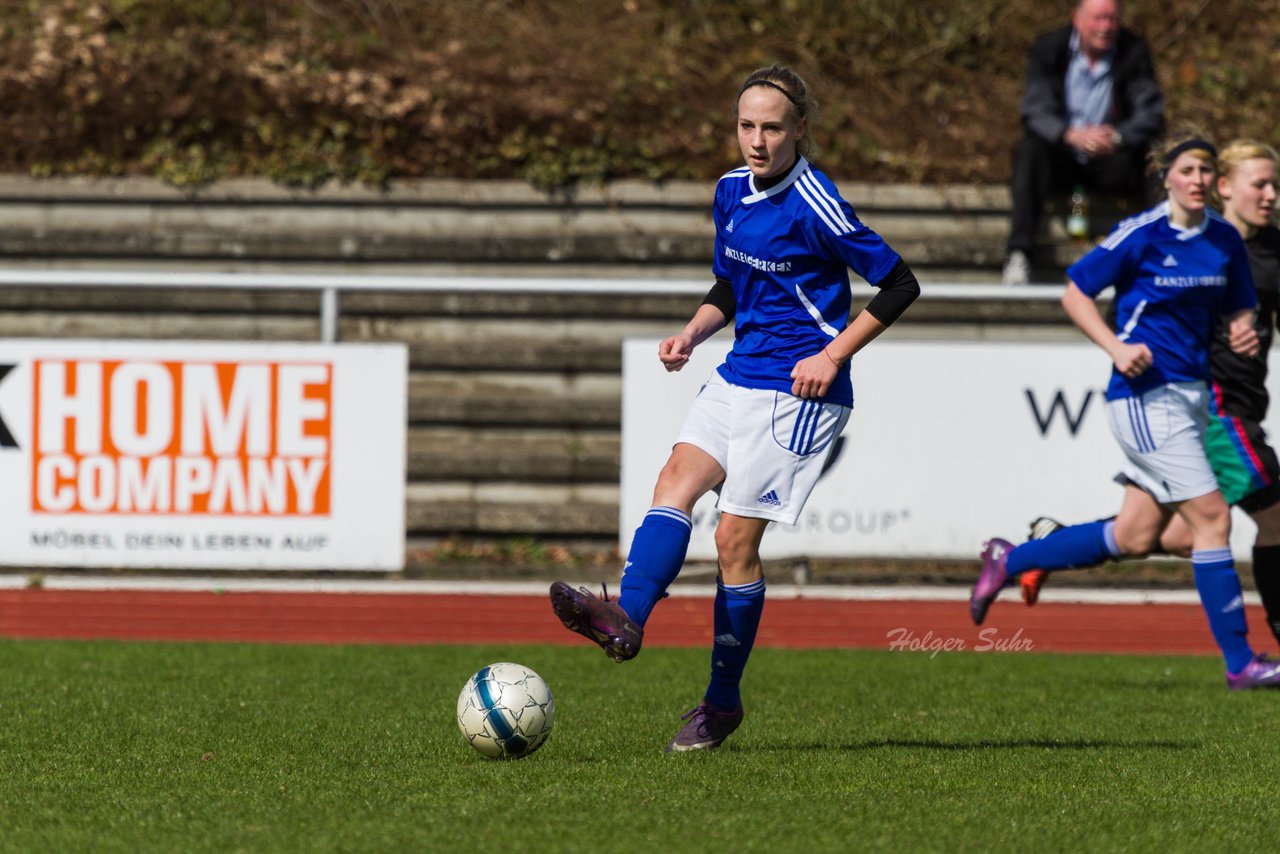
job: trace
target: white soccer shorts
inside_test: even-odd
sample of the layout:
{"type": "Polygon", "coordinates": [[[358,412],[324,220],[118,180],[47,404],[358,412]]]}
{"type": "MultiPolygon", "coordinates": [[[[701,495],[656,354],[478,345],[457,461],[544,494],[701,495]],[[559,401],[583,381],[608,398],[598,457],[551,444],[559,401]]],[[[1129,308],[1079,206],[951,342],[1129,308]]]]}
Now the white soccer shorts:
{"type": "Polygon", "coordinates": [[[745,388],[727,383],[716,371],[700,392],[685,420],[675,443],[691,444],[709,453],[727,473],[719,492],[717,509],[740,516],[767,519],[795,525],[823,470],[824,464],[849,419],[851,407],[803,399],[781,392],[745,388]]]}
{"type": "Polygon", "coordinates": [[[1208,494],[1219,488],[1204,447],[1204,438],[1208,415],[1208,392],[1204,382],[1181,382],[1164,385],[1137,397],[1108,401],[1107,410],[1112,432],[1121,445],[1127,459],[1122,476],[1148,492],[1162,504],[1176,503],[1208,494]]]}

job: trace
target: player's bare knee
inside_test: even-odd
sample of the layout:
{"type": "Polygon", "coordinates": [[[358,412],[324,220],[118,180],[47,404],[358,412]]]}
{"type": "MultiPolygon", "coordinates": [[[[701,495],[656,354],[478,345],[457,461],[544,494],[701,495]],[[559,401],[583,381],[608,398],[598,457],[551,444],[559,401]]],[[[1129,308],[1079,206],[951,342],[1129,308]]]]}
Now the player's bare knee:
{"type": "Polygon", "coordinates": [[[719,567],[724,582],[731,585],[749,583],[759,578],[762,574],[760,557],[754,539],[740,532],[726,529],[726,525],[717,528],[715,539],[719,567]]]}
{"type": "Polygon", "coordinates": [[[1159,533],[1157,529],[1144,526],[1129,528],[1123,528],[1118,524],[1114,530],[1114,536],[1117,547],[1123,555],[1132,557],[1146,555],[1155,550],[1159,544],[1159,533]]]}
{"type": "Polygon", "coordinates": [[[1208,539],[1225,542],[1230,532],[1230,507],[1215,493],[1217,500],[1207,496],[1183,507],[1183,514],[1192,532],[1195,543],[1201,543],[1208,539]]]}
{"type": "Polygon", "coordinates": [[[1191,557],[1192,543],[1189,532],[1184,528],[1181,533],[1172,535],[1167,533],[1160,537],[1160,551],[1166,554],[1187,558],[1191,557]]]}
{"type": "Polygon", "coordinates": [[[673,458],[664,467],[659,475],[653,497],[653,505],[675,507],[687,513],[691,511],[693,505],[705,490],[700,489],[693,472],[679,461],[673,458]]]}
{"type": "Polygon", "coordinates": [[[749,555],[751,542],[748,537],[744,536],[743,532],[735,530],[730,526],[722,524],[717,527],[715,534],[715,542],[717,553],[722,565],[727,562],[735,565],[749,555]]]}

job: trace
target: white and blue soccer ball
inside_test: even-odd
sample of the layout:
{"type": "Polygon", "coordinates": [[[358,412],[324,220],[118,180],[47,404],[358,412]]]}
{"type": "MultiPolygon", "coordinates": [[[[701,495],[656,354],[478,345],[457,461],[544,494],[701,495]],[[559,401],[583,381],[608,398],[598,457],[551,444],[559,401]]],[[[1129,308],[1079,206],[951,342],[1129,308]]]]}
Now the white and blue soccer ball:
{"type": "Polygon", "coordinates": [[[539,748],[547,739],[552,729],[554,716],[554,701],[548,685],[536,672],[522,665],[509,662],[500,662],[484,667],[471,677],[464,686],[458,700],[457,717],[459,728],[469,744],[486,757],[498,759],[512,759],[527,756],[539,748]]]}

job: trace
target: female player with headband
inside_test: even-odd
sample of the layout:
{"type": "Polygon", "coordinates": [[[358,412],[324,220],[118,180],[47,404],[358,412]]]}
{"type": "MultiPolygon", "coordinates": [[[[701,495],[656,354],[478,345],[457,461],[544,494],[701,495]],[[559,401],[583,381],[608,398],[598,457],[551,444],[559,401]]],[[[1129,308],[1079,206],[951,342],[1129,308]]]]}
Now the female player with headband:
{"type": "Polygon", "coordinates": [[[1068,270],[1068,285],[1061,301],[1073,322],[1112,358],[1114,365],[1106,396],[1110,426],[1125,455],[1125,494],[1119,514],[1113,519],[1072,526],[1018,546],[997,537],[986,543],[981,574],[970,598],[971,618],[980,625],[999,591],[1026,569],[1057,570],[1095,565],[1107,559],[1146,554],[1158,548],[1160,535],[1175,513],[1189,529],[1196,584],[1213,635],[1226,661],[1226,683],[1234,690],[1280,685],[1280,665],[1255,654],[1248,642],[1241,590],[1229,547],[1230,513],[1203,445],[1209,416],[1210,344],[1223,318],[1232,350],[1250,357],[1260,350],[1253,322],[1256,301],[1247,253],[1237,230],[1208,207],[1217,172],[1215,147],[1205,140],[1191,137],[1166,146],[1159,159],[1168,201],[1119,224],[1109,237],[1068,270]],[[1104,319],[1093,301],[1102,290],[1115,285],[1115,329],[1104,319]]]}
{"type": "Polygon", "coordinates": [[[690,409],[656,485],[651,506],[632,541],[616,602],[557,581],[551,588],[552,607],[565,626],[600,645],[610,657],[623,662],[639,653],[646,620],[682,567],[690,537],[692,506],[708,491],[717,490],[720,514],[715,535],[719,572],[715,599],[711,678],[704,697],[669,744],[668,752],[717,748],[744,720],[739,686],[762,614],[765,590],[759,546],[770,521],[795,524],[852,409],[849,361],[901,314],[920,292],[916,279],[902,259],[858,219],[832,182],[808,161],[813,105],[804,81],[792,70],[777,65],[752,72],[736,93],[737,139],[746,164],[720,177],[713,206],[715,284],[684,330],[660,343],[658,357],[669,372],[682,369],[698,345],[733,320],[735,336],[731,353],[707,381],[690,409]],[[849,268],[880,290],[852,321],[849,268]]]}

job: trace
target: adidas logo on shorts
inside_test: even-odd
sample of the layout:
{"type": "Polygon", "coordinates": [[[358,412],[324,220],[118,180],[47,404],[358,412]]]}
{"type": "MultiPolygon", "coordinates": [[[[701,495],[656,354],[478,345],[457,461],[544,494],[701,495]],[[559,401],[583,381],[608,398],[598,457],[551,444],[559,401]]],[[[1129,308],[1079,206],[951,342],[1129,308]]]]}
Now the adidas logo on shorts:
{"type": "Polygon", "coordinates": [[[763,495],[758,499],[758,503],[774,506],[781,506],[781,501],[775,490],[771,490],[764,495],[763,495]]]}

